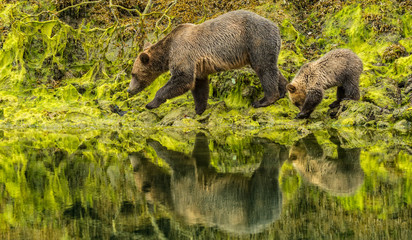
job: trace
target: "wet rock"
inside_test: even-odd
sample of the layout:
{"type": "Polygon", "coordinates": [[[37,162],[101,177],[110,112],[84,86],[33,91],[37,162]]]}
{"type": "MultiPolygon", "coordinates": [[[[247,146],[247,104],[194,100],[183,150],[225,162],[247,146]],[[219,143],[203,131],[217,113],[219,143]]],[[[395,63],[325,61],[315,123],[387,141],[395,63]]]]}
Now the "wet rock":
{"type": "Polygon", "coordinates": [[[400,108],[394,110],[393,113],[393,118],[397,120],[406,120],[410,122],[412,122],[412,104],[410,104],[405,106],[404,106],[400,108]]]}
{"type": "Polygon", "coordinates": [[[397,59],[401,57],[408,56],[408,53],[405,47],[398,43],[396,43],[389,46],[385,49],[383,54],[382,57],[383,62],[388,63],[393,62],[397,59]]]}
{"type": "Polygon", "coordinates": [[[366,124],[366,123],[381,117],[383,111],[387,112],[388,111],[383,109],[371,103],[359,101],[343,101],[339,110],[337,114],[338,119],[336,124],[345,125],[351,125],[358,126],[366,124]]]}
{"type": "Polygon", "coordinates": [[[180,127],[195,128],[202,127],[202,124],[195,120],[196,119],[190,118],[184,118],[180,120],[175,120],[177,121],[173,122],[172,126],[176,127],[180,127]]]}
{"type": "Polygon", "coordinates": [[[214,128],[222,125],[225,119],[223,117],[222,119],[222,114],[224,114],[229,110],[224,102],[219,102],[209,107],[204,114],[210,114],[208,118],[207,127],[210,128],[214,128]]]}
{"type": "Polygon", "coordinates": [[[144,111],[138,115],[137,118],[139,120],[143,122],[144,123],[150,124],[157,123],[160,119],[156,114],[150,111],[144,111]]]}
{"type": "Polygon", "coordinates": [[[172,126],[175,122],[180,121],[185,118],[193,118],[195,117],[195,113],[193,109],[189,109],[188,107],[181,107],[179,108],[171,111],[165,116],[163,118],[159,123],[159,125],[164,126],[172,126]]]}
{"type": "Polygon", "coordinates": [[[260,108],[256,109],[253,109],[253,114],[251,110],[250,112],[252,120],[257,122],[261,126],[271,126],[275,124],[275,117],[273,113],[269,111],[264,111],[267,109],[260,108]]]}

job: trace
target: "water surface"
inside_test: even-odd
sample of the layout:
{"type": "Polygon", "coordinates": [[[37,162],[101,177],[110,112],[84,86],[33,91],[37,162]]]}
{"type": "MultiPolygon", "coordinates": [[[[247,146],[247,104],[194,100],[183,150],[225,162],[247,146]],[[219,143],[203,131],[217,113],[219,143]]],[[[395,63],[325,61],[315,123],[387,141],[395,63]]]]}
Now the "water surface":
{"type": "Polygon", "coordinates": [[[254,132],[225,131],[218,134],[202,130],[185,130],[179,129],[133,131],[76,131],[4,130],[0,132],[0,234],[2,239],[226,239],[335,239],[340,238],[359,239],[407,239],[412,233],[412,138],[409,132],[328,129],[302,135],[295,130],[265,130],[254,132]]]}

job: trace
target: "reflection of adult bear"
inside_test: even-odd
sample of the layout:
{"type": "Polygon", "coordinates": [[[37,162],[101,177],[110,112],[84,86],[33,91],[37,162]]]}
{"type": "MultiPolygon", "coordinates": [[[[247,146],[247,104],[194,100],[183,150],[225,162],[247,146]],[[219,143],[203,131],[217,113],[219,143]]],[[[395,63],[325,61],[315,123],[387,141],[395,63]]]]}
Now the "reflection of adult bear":
{"type": "Polygon", "coordinates": [[[341,147],[341,142],[336,135],[336,133],[332,133],[330,140],[337,145],[338,158],[332,158],[325,155],[321,147],[318,143],[314,135],[310,134],[296,142],[290,150],[289,159],[292,161],[293,165],[304,179],[309,182],[320,187],[333,195],[347,195],[354,194],[358,188],[362,185],[364,178],[364,174],[360,164],[360,154],[361,150],[359,148],[345,149],[341,147]]]}
{"type": "Polygon", "coordinates": [[[146,107],[150,109],[158,107],[168,99],[173,98],[191,90],[194,98],[196,113],[201,115],[206,109],[209,91],[208,74],[238,68],[250,64],[260,79],[265,95],[261,100],[253,103],[253,107],[265,107],[285,96],[287,81],[278,70],[277,63],[281,42],[278,27],[271,21],[251,12],[241,10],[228,13],[198,25],[188,24],[181,24],[165,37],[155,44],[145,48],[143,52],[137,57],[132,70],[132,78],[128,91],[132,96],[148,86],[161,74],[170,70],[171,78],[166,85],[157,92],[155,98],[146,107]]]}
{"type": "Polygon", "coordinates": [[[168,206],[178,217],[182,217],[187,224],[203,224],[209,226],[216,226],[220,229],[229,232],[243,234],[260,232],[279,217],[281,210],[282,198],[278,182],[278,170],[283,162],[289,156],[285,147],[278,144],[259,139],[254,139],[264,146],[264,155],[261,163],[251,177],[236,173],[218,173],[210,164],[210,156],[207,138],[202,134],[198,134],[192,156],[188,156],[179,152],[168,150],[156,141],[148,140],[149,145],[153,147],[159,157],[165,160],[170,166],[172,170],[171,176],[156,165],[135,154],[131,154],[130,158],[135,171],[135,178],[138,188],[145,193],[149,200],[160,202],[168,206]]]}

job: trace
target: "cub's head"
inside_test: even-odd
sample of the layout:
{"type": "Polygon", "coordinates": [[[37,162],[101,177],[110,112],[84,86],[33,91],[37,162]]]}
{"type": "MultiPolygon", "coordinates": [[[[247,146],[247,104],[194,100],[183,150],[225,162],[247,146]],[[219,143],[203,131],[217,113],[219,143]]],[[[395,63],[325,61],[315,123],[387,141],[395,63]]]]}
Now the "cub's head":
{"type": "Polygon", "coordinates": [[[306,91],[295,84],[293,83],[291,83],[286,85],[286,87],[289,93],[289,97],[292,103],[296,106],[297,106],[301,111],[306,98],[306,91]]]}
{"type": "Polygon", "coordinates": [[[289,93],[289,97],[292,103],[296,106],[297,106],[301,111],[306,98],[306,95],[307,85],[310,80],[310,79],[314,79],[313,74],[312,64],[308,63],[302,66],[290,84],[287,84],[286,89],[287,89],[289,93]]]}
{"type": "Polygon", "coordinates": [[[145,47],[145,50],[141,53],[139,55],[135,61],[133,65],[132,72],[132,78],[129,87],[128,92],[130,96],[132,96],[138,93],[143,90],[153,82],[158,76],[164,72],[161,62],[159,60],[151,50],[150,52],[150,47],[145,47]]]}

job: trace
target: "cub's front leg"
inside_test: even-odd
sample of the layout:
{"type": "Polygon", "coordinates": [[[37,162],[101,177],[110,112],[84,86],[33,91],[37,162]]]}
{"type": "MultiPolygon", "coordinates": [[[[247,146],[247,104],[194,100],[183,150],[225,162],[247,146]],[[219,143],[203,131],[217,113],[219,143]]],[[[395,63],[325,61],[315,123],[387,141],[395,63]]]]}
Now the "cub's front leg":
{"type": "Polygon", "coordinates": [[[322,101],[323,97],[323,91],[319,89],[310,89],[312,90],[308,90],[305,101],[302,108],[300,113],[294,118],[298,119],[302,119],[309,118],[311,113],[312,113],[318,104],[322,101]]]}

